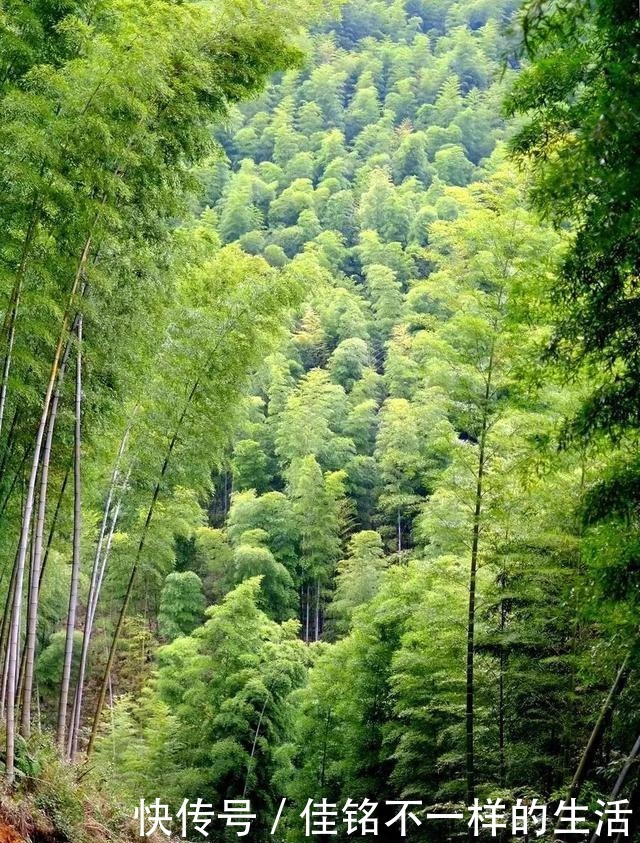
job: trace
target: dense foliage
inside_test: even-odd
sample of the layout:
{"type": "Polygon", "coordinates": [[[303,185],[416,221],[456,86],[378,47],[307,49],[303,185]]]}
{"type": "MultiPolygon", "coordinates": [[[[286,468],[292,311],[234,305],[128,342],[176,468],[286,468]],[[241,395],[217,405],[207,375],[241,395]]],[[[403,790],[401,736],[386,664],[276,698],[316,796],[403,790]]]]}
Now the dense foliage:
{"type": "MultiPolygon", "coordinates": [[[[640,23],[615,2],[519,5],[513,0],[352,0],[330,13],[306,2],[258,4],[115,0],[10,5],[0,12],[2,192],[0,250],[4,351],[0,399],[0,591],[4,598],[2,708],[7,730],[7,778],[37,788],[30,767],[50,731],[66,764],[92,755],[91,769],[71,766],[128,807],[161,796],[175,816],[184,801],[250,798],[255,814],[250,840],[266,841],[281,798],[290,803],[280,831],[292,843],[303,838],[306,800],[413,799],[449,811],[491,798],[559,800],[571,794],[594,806],[623,773],[625,794],[638,803],[638,768],[625,764],[640,728],[638,675],[637,371],[634,59],[640,23]]],[[[461,831],[445,820],[408,836],[445,841],[461,831]]],[[[235,832],[211,826],[210,839],[235,839],[235,832]]],[[[380,838],[398,839],[381,821],[380,838]]]]}

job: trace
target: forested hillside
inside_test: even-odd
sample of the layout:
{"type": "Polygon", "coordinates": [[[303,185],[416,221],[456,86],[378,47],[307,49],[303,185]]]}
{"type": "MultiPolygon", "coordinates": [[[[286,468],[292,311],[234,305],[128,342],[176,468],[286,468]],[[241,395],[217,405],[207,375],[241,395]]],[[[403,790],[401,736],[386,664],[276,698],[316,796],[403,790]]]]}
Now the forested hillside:
{"type": "MultiPolygon", "coordinates": [[[[605,2],[593,19],[510,0],[349,0],[341,8],[300,3],[238,4],[124,0],[9,5],[0,15],[3,364],[0,396],[0,595],[3,599],[1,715],[6,726],[7,817],[26,798],[53,840],[90,840],[104,823],[123,832],[141,798],[166,802],[178,837],[182,802],[251,799],[251,841],[304,840],[307,800],[379,805],[377,837],[398,840],[391,799],[417,800],[407,838],[440,841],[465,837],[467,827],[454,819],[426,822],[427,811],[453,812],[490,799],[549,802],[576,796],[592,808],[615,787],[640,811],[637,768],[625,762],[638,735],[637,325],[634,214],[616,177],[602,178],[603,162],[632,179],[633,164],[603,115],[618,114],[631,81],[609,77],[611,31],[638,41],[637,27],[605,2]],[[82,820],[81,798],[104,800],[95,820],[82,820]],[[270,830],[283,798],[287,805],[275,838],[270,830]]],[[[212,820],[209,839],[235,840],[237,831],[212,820]]],[[[338,819],[334,838],[366,833],[338,819]]],[[[204,839],[192,815],[181,836],[204,839]]]]}

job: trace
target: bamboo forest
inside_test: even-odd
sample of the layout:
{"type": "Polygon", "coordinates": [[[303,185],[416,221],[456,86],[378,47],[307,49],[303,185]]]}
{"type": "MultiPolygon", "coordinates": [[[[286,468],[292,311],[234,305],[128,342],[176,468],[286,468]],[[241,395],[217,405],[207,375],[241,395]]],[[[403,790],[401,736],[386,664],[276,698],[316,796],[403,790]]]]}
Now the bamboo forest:
{"type": "Polygon", "coordinates": [[[626,0],[0,0],[0,843],[123,843],[142,839],[298,843],[308,838],[444,841],[498,840],[640,841],[640,7],[626,0]]]}

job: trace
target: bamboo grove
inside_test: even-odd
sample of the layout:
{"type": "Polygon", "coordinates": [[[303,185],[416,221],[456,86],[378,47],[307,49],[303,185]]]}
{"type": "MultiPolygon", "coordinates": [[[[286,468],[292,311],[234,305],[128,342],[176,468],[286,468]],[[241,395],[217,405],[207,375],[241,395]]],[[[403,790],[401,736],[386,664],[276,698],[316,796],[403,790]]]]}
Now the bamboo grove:
{"type": "MultiPolygon", "coordinates": [[[[134,580],[156,506],[174,481],[169,477],[176,452],[197,447],[196,420],[220,437],[243,375],[275,333],[282,313],[299,295],[295,273],[276,273],[264,262],[218,246],[216,234],[206,220],[175,226],[193,189],[192,166],[213,152],[210,126],[238,98],[261,86],[265,75],[296,60],[297,52],[285,42],[296,30],[294,7],[248,19],[239,8],[169,3],[11,3],[2,13],[2,180],[3,202],[2,276],[5,293],[4,348],[0,408],[4,438],[3,481],[6,602],[3,623],[2,713],[6,720],[7,781],[15,779],[16,734],[29,739],[33,720],[34,672],[41,590],[67,488],[72,496],[71,561],[56,734],[61,751],[70,759],[76,754],[90,638],[119,513],[129,488],[151,491],[130,578],[134,580]],[[88,495],[105,493],[102,474],[116,453],[94,557],[85,617],[81,676],[73,689],[71,681],[82,560],[83,514],[88,495]],[[224,349],[236,336],[232,361],[223,361],[224,349]],[[152,459],[139,453],[152,445],[152,459]]],[[[120,625],[115,626],[112,648],[117,648],[120,625]]],[[[104,691],[95,714],[99,721],[104,691]]]]}
{"type": "MultiPolygon", "coordinates": [[[[449,811],[490,798],[596,801],[623,793],[640,812],[638,632],[638,393],[636,128],[638,17],[617,0],[555,4],[509,0],[351,0],[345,3],[215,0],[5,0],[0,6],[0,600],[0,711],[5,737],[4,799],[23,805],[53,829],[45,839],[92,843],[99,825],[127,840],[133,804],[162,795],[175,813],[183,800],[250,798],[256,817],[250,839],[263,843],[283,796],[300,812],[309,800],[413,799],[449,811]]],[[[462,832],[447,822],[407,833],[415,840],[453,840],[462,832]]],[[[285,820],[282,840],[302,841],[304,826],[285,820]]],[[[211,840],[235,840],[235,833],[211,829],[211,840]]]]}

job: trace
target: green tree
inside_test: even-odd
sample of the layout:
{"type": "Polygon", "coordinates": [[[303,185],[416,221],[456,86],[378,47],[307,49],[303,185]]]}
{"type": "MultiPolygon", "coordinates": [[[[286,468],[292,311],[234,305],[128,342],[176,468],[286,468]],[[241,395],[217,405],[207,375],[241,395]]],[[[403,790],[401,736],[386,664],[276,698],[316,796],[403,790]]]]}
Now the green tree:
{"type": "Polygon", "coordinates": [[[295,392],[290,397],[279,419],[276,441],[276,451],[287,464],[312,454],[323,467],[338,469],[342,462],[344,455],[353,452],[353,444],[340,433],[347,409],[345,392],[343,387],[330,381],[328,375],[324,370],[314,369],[303,378],[295,392]]]}
{"type": "MultiPolygon", "coordinates": [[[[542,278],[547,269],[539,233],[525,214],[505,202],[499,211],[481,204],[454,222],[437,224],[436,250],[442,250],[440,262],[457,280],[455,300],[447,305],[451,315],[437,330],[423,332],[426,345],[421,345],[428,385],[441,388],[456,404],[450,417],[460,436],[440,487],[426,505],[427,526],[422,527],[435,545],[460,552],[468,546],[470,559],[466,670],[466,799],[473,799],[476,785],[475,736],[476,711],[475,676],[478,575],[488,539],[488,524],[497,519],[491,506],[500,507],[500,476],[493,464],[496,454],[507,460],[503,436],[513,437],[518,424],[514,417],[508,425],[504,418],[517,393],[518,359],[526,350],[526,339],[522,337],[518,292],[535,277],[542,278]],[[439,531],[430,518],[443,525],[447,536],[441,544],[437,538],[439,531]],[[451,538],[461,530],[460,545],[454,546],[451,538]]],[[[490,201],[490,191],[480,198],[490,201]]]]}
{"type": "Polygon", "coordinates": [[[466,158],[463,147],[458,145],[452,144],[441,148],[435,153],[434,164],[435,173],[446,183],[452,185],[463,186],[470,183],[472,177],[474,168],[472,163],[466,158]]]}
{"type": "Polygon", "coordinates": [[[364,271],[376,318],[376,328],[380,335],[382,341],[388,339],[392,327],[399,321],[403,302],[402,287],[393,270],[386,266],[375,264],[365,266],[364,271]]]}
{"type": "MultiPolygon", "coordinates": [[[[257,817],[251,826],[255,840],[267,840],[271,817],[280,797],[275,782],[285,763],[281,750],[289,738],[291,726],[290,693],[303,683],[305,659],[294,621],[278,626],[256,607],[261,581],[251,578],[228,594],[221,605],[210,608],[207,622],[188,638],[180,638],[160,651],[158,676],[148,694],[132,712],[134,739],[124,762],[135,788],[150,795],[161,784],[175,814],[185,797],[195,802],[196,794],[207,791],[216,802],[250,796],[257,817]],[[162,743],[165,752],[157,752],[162,743]]],[[[224,840],[224,827],[210,830],[214,840],[224,840]]],[[[198,833],[190,829],[193,839],[198,833]]]]}
{"type": "Polygon", "coordinates": [[[353,534],[349,542],[347,559],[338,562],[335,591],[328,611],[332,627],[339,636],[349,631],[354,611],[360,606],[370,601],[378,592],[386,565],[384,557],[382,540],[379,534],[373,531],[364,531],[353,534]]]}
{"type": "Polygon", "coordinates": [[[397,190],[393,185],[387,173],[379,169],[375,169],[371,174],[367,188],[361,199],[359,209],[359,219],[362,228],[375,230],[383,240],[405,242],[410,224],[410,210],[407,204],[399,195],[397,190]]]}
{"type": "Polygon", "coordinates": [[[412,132],[405,135],[393,159],[394,176],[397,183],[412,176],[416,176],[426,187],[431,183],[432,173],[427,154],[426,138],[423,132],[412,132]]]}
{"type": "Polygon", "coordinates": [[[556,330],[551,348],[571,369],[583,365],[593,369],[593,389],[575,420],[575,430],[582,437],[601,429],[615,437],[637,427],[637,386],[639,379],[633,348],[637,347],[634,282],[637,244],[633,235],[637,220],[636,185],[637,173],[633,161],[629,120],[637,100],[637,84],[630,71],[630,60],[638,46],[635,10],[618,8],[615,3],[605,2],[588,11],[579,2],[557,10],[545,10],[536,3],[526,4],[522,20],[523,47],[534,61],[514,84],[507,102],[508,113],[529,115],[513,142],[514,153],[534,161],[532,199],[560,228],[569,223],[575,228],[575,237],[565,261],[555,297],[557,307],[556,330]]]}
{"type": "Polygon", "coordinates": [[[227,523],[227,532],[233,544],[238,544],[244,534],[250,531],[261,530],[266,536],[264,542],[278,562],[282,563],[292,572],[297,559],[297,546],[299,536],[290,501],[282,492],[271,491],[263,495],[256,495],[253,489],[245,492],[234,493],[227,523]]]}
{"type": "Polygon", "coordinates": [[[331,355],[327,365],[332,381],[341,385],[348,393],[354,385],[362,376],[363,372],[370,360],[369,350],[366,342],[358,337],[354,337],[343,341],[338,345],[331,355]]]}
{"type": "Polygon", "coordinates": [[[373,86],[359,87],[351,101],[345,115],[345,131],[347,140],[351,140],[361,131],[369,125],[375,123],[378,119],[380,115],[380,106],[377,89],[373,86]]]}
{"type": "Polygon", "coordinates": [[[158,623],[160,635],[165,639],[170,641],[180,636],[188,635],[203,622],[204,615],[205,601],[200,578],[192,571],[170,573],[167,577],[161,593],[158,615],[158,623]]]}
{"type": "Polygon", "coordinates": [[[304,637],[307,642],[319,639],[324,623],[324,609],[326,601],[326,591],[332,580],[335,566],[340,554],[343,509],[341,505],[344,494],[341,476],[339,484],[332,483],[330,474],[324,475],[313,454],[294,460],[288,471],[289,494],[300,538],[297,580],[299,584],[301,603],[300,610],[304,637]]]}
{"type": "Polygon", "coordinates": [[[261,594],[258,604],[267,615],[277,621],[283,621],[295,615],[297,599],[293,578],[285,566],[277,561],[273,553],[265,546],[269,541],[269,533],[259,529],[244,531],[233,550],[233,573],[229,580],[234,585],[258,576],[261,583],[261,594]]]}
{"type": "Polygon", "coordinates": [[[234,487],[239,490],[253,489],[260,493],[267,491],[273,478],[270,468],[269,456],[265,452],[260,443],[250,439],[242,439],[235,444],[233,456],[233,463],[232,467],[234,480],[234,487]]]}

